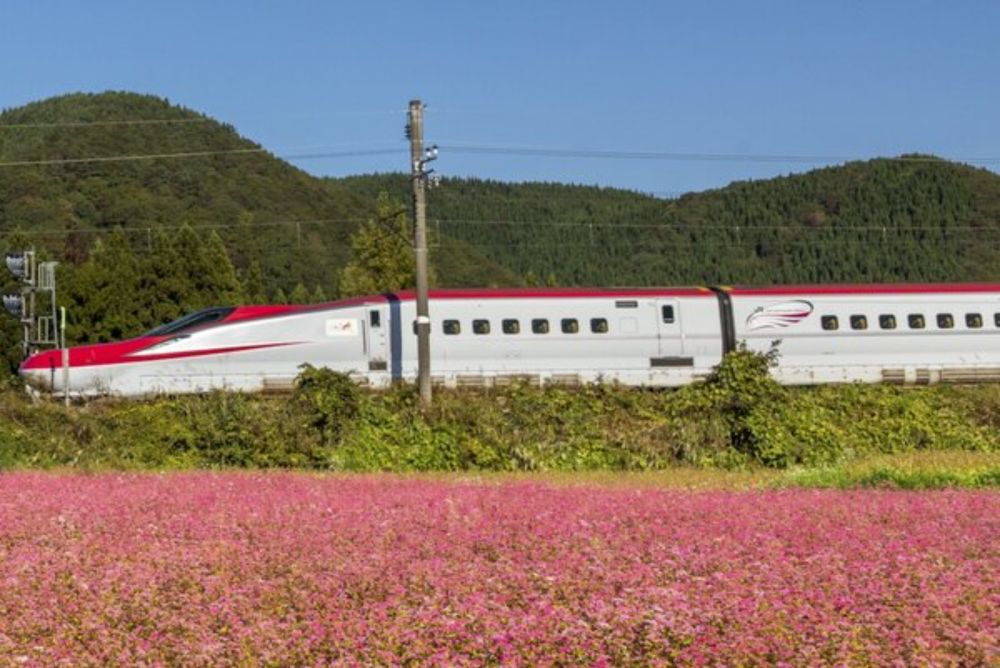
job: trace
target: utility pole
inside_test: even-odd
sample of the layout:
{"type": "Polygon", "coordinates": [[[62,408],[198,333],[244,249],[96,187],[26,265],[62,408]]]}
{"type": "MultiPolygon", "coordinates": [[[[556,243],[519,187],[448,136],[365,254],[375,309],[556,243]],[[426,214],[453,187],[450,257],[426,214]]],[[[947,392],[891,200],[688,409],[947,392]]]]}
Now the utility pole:
{"type": "Polygon", "coordinates": [[[425,408],[430,407],[432,396],[430,369],[430,337],[428,259],[426,219],[426,181],[433,170],[425,171],[425,165],[437,158],[437,147],[433,146],[425,151],[423,147],[423,105],[420,100],[411,100],[409,105],[407,133],[411,146],[411,176],[413,193],[414,247],[416,266],[416,323],[418,350],[418,383],[421,406],[425,408]]]}

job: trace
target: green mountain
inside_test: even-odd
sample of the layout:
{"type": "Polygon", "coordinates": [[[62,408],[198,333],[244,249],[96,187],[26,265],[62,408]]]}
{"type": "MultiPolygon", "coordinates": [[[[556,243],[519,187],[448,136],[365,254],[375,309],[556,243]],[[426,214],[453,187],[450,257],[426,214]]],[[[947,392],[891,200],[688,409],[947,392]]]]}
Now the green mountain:
{"type": "MultiPolygon", "coordinates": [[[[924,156],[902,159],[859,162],[776,179],[735,183],[724,188],[666,200],[624,190],[548,183],[504,183],[471,179],[446,179],[428,197],[433,260],[440,285],[491,285],[543,282],[574,284],[760,283],[818,281],[969,280],[997,278],[1000,219],[1000,175],[924,156]]],[[[156,97],[125,93],[64,95],[0,113],[0,247],[28,241],[71,264],[86,259],[95,241],[120,226],[136,255],[152,251],[156,229],[174,235],[182,224],[217,230],[240,277],[261,267],[254,280],[266,295],[291,292],[298,283],[336,295],[336,275],[349,257],[348,237],[362,220],[372,218],[378,192],[387,191],[401,203],[409,202],[409,177],[399,174],[318,179],[268,153],[224,124],[156,97]],[[207,151],[226,153],[195,157],[76,162],[79,157],[164,155],[207,151]]]]}
{"type": "MultiPolygon", "coordinates": [[[[238,135],[233,128],[159,98],[129,93],[71,94],[0,112],[0,236],[8,238],[13,234],[73,263],[84,259],[97,238],[121,226],[137,254],[149,251],[157,228],[175,234],[181,225],[215,229],[222,238],[237,269],[245,273],[255,259],[260,264],[267,293],[289,292],[298,284],[321,286],[327,294],[336,294],[336,272],[349,258],[348,237],[361,221],[373,215],[375,198],[361,200],[356,193],[316,178],[262,150],[259,145],[238,135]],[[79,157],[140,156],[221,151],[215,155],[174,158],[73,162],[79,157]]],[[[517,280],[508,272],[470,250],[443,259],[454,273],[472,282],[484,276],[496,280],[517,280]]],[[[443,254],[461,244],[447,239],[442,245],[443,254]]]]}
{"type": "MultiPolygon", "coordinates": [[[[957,281],[1000,280],[1000,175],[923,155],[853,163],[775,179],[734,183],[724,188],[666,200],[621,190],[539,183],[513,184],[474,180],[447,180],[429,196],[430,229],[466,243],[519,275],[553,279],[560,284],[598,284],[639,285],[888,281],[957,281]]],[[[404,175],[371,175],[330,181],[367,199],[382,189],[401,196],[409,185],[404,175]]]]}

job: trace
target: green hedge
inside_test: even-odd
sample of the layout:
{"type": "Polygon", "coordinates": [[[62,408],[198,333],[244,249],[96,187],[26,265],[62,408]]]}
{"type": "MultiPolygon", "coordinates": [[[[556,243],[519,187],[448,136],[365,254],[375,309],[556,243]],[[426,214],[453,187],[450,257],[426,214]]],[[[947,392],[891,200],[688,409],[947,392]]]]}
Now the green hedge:
{"type": "Polygon", "coordinates": [[[306,368],[292,396],[245,395],[220,393],[136,402],[106,400],[68,409],[51,402],[34,403],[15,391],[0,395],[0,468],[55,467],[154,469],[251,467],[355,471],[529,471],[648,470],[683,465],[731,468],[762,466],[777,468],[829,466],[877,454],[943,450],[1000,451],[1000,388],[992,386],[908,388],[856,385],[790,389],[777,385],[767,373],[769,358],[740,350],[729,357],[705,383],[665,392],[606,386],[540,389],[524,385],[480,391],[438,391],[431,411],[421,412],[412,386],[379,393],[362,391],[337,373],[306,368]]]}

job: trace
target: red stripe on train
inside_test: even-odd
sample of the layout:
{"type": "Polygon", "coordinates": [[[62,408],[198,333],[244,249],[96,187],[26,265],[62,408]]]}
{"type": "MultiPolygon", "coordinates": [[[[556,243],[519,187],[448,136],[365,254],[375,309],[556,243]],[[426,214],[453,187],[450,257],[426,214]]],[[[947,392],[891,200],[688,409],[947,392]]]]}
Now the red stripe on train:
{"type": "MultiPolygon", "coordinates": [[[[169,339],[169,337],[144,337],[127,341],[70,348],[69,363],[70,367],[80,367],[138,363],[163,360],[192,358],[296,345],[302,342],[289,342],[247,345],[143,355],[136,354],[156,344],[169,339]]],[[[31,370],[60,368],[62,364],[62,350],[52,350],[36,354],[26,360],[21,366],[21,370],[31,370]]]]}

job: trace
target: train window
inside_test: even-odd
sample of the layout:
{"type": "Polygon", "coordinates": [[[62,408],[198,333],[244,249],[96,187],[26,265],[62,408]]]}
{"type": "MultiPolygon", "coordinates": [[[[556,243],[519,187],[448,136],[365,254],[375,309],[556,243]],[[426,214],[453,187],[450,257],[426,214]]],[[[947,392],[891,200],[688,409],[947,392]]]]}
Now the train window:
{"type": "Polygon", "coordinates": [[[479,335],[485,335],[490,333],[490,321],[486,319],[474,319],[472,325],[473,333],[479,335]]]}
{"type": "Polygon", "coordinates": [[[518,334],[520,331],[520,325],[519,320],[515,319],[504,319],[502,322],[502,330],[504,334],[518,334]]]}
{"type": "Polygon", "coordinates": [[[983,324],[983,319],[980,313],[967,313],[965,316],[965,320],[967,328],[975,329],[982,328],[983,324]]]}
{"type": "Polygon", "coordinates": [[[549,321],[546,319],[532,319],[532,332],[536,334],[547,334],[549,331],[549,321]]]}
{"type": "Polygon", "coordinates": [[[949,329],[954,327],[954,320],[952,314],[938,314],[936,319],[938,327],[942,329],[949,329]]]}
{"type": "Polygon", "coordinates": [[[837,316],[833,315],[823,315],[821,321],[822,329],[826,331],[834,331],[839,329],[839,322],[837,316]]]}
{"type": "Polygon", "coordinates": [[[460,334],[461,330],[460,320],[443,320],[443,331],[445,335],[456,335],[460,334]]]}
{"type": "Polygon", "coordinates": [[[223,307],[204,309],[182,317],[174,321],[147,332],[147,336],[163,336],[177,334],[181,332],[224,320],[229,315],[234,311],[234,307],[223,307]]]}
{"type": "Polygon", "coordinates": [[[850,316],[850,325],[853,330],[866,330],[868,327],[867,317],[864,315],[857,314],[850,316]]]}
{"type": "Polygon", "coordinates": [[[926,325],[925,322],[924,316],[920,314],[908,314],[908,325],[910,329],[924,329],[926,325]]]}
{"type": "Polygon", "coordinates": [[[1000,327],[1000,313],[995,313],[994,316],[994,322],[996,327],[1000,327]]]}
{"type": "Polygon", "coordinates": [[[661,309],[662,322],[670,324],[675,322],[675,316],[674,307],[671,305],[664,305],[661,309]]]}
{"type": "Polygon", "coordinates": [[[370,310],[370,324],[372,328],[380,328],[381,325],[380,320],[380,312],[376,310],[370,310]]]}
{"type": "Polygon", "coordinates": [[[571,318],[565,318],[561,320],[561,330],[563,333],[572,334],[578,333],[579,329],[579,324],[577,319],[571,318]]]}
{"type": "Polygon", "coordinates": [[[592,318],[590,322],[591,328],[592,333],[608,333],[608,321],[604,318],[592,318]]]}
{"type": "Polygon", "coordinates": [[[897,328],[897,322],[895,316],[891,314],[883,314],[879,316],[879,325],[881,329],[886,330],[892,330],[897,328]]]}

